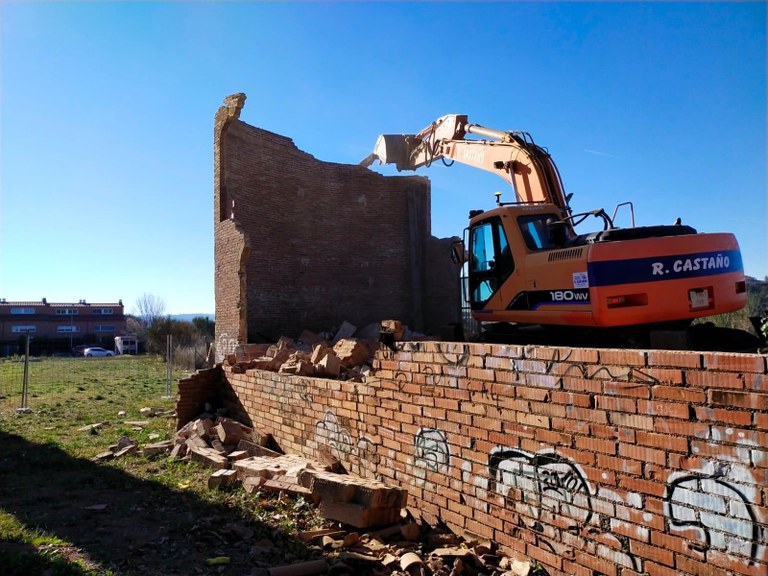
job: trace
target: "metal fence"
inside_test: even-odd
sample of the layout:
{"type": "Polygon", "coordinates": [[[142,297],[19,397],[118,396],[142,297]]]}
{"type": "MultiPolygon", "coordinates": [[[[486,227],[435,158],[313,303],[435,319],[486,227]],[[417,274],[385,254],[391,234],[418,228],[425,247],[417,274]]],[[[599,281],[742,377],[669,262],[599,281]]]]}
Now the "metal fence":
{"type": "Polygon", "coordinates": [[[178,380],[205,366],[207,355],[205,348],[177,348],[169,338],[165,358],[158,355],[125,355],[95,358],[77,357],[34,357],[29,354],[0,358],[0,408],[6,410],[13,408],[20,412],[40,406],[64,402],[75,393],[98,395],[103,388],[127,387],[132,390],[140,388],[147,398],[155,396],[159,398],[176,396],[178,380]]]}

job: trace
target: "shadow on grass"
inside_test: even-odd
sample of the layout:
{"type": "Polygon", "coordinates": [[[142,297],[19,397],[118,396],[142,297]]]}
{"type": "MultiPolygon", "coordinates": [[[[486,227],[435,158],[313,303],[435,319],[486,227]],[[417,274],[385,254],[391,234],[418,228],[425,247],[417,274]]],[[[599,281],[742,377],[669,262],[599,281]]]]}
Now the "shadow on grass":
{"type": "Polygon", "coordinates": [[[7,576],[40,574],[45,576],[113,573],[122,575],[223,574],[248,574],[254,566],[280,565],[287,562],[287,556],[296,559],[309,557],[309,552],[303,543],[251,517],[244,518],[240,511],[225,504],[206,502],[194,494],[175,490],[155,481],[145,481],[116,468],[73,457],[56,446],[32,443],[20,436],[0,431],[0,509],[12,515],[30,531],[40,531],[70,543],[72,547],[50,555],[34,546],[9,541],[0,533],[0,572],[7,576]],[[76,563],[61,563],[60,556],[62,552],[97,567],[89,571],[76,563]],[[228,555],[231,563],[224,568],[206,566],[206,559],[228,555]],[[30,563],[14,568],[27,553],[31,554],[30,563]]]}

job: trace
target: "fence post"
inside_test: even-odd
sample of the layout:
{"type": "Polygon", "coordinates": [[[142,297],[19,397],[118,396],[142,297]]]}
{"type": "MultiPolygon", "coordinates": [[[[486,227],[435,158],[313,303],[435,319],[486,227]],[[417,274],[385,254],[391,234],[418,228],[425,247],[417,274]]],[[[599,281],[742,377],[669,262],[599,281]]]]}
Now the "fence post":
{"type": "Polygon", "coordinates": [[[30,344],[30,333],[26,332],[25,352],[23,374],[22,394],[21,403],[21,407],[17,409],[17,413],[21,413],[26,414],[31,413],[31,409],[27,406],[28,392],[29,366],[30,344]]]}
{"type": "Polygon", "coordinates": [[[172,385],[171,385],[173,373],[173,338],[172,334],[168,334],[166,340],[166,395],[162,398],[167,399],[171,399],[171,391],[172,385]]]}

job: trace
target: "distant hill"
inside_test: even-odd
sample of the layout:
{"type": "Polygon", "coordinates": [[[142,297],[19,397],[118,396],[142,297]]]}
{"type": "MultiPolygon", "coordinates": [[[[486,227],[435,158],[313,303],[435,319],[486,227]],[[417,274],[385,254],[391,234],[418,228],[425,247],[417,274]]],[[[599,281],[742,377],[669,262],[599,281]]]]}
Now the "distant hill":
{"type": "Polygon", "coordinates": [[[191,322],[194,318],[199,317],[205,317],[215,322],[215,313],[188,313],[186,314],[173,314],[169,315],[171,319],[182,321],[191,322]]]}

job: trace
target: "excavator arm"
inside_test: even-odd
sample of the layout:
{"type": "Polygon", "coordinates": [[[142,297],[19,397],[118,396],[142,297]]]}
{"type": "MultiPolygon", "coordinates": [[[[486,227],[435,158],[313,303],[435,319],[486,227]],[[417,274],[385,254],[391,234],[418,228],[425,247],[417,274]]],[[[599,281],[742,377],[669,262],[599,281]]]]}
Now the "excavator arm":
{"type": "Polygon", "coordinates": [[[558,170],[547,151],[535,144],[529,133],[500,131],[469,123],[466,115],[447,115],[438,119],[418,133],[410,135],[381,135],[377,140],[373,153],[360,163],[364,166],[370,166],[376,159],[385,164],[395,164],[398,170],[415,170],[423,166],[429,166],[436,160],[455,161],[496,174],[509,183],[516,193],[517,201],[523,203],[542,202],[555,205],[566,215],[570,209],[558,170]],[[479,135],[480,139],[465,139],[468,134],[479,135]]]}

